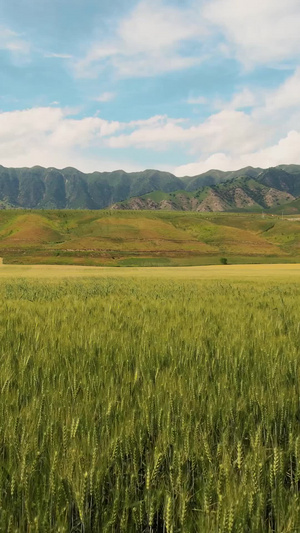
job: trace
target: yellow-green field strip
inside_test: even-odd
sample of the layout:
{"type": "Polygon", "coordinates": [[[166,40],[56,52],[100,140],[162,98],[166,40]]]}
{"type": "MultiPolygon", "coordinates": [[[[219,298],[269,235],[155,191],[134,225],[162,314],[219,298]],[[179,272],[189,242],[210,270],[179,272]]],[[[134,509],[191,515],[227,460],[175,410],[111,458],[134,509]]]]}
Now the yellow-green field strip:
{"type": "Polygon", "coordinates": [[[56,265],[30,265],[26,266],[4,265],[0,266],[0,278],[40,278],[44,279],[55,278],[79,278],[83,277],[116,278],[152,278],[175,279],[233,279],[262,278],[267,279],[278,278],[283,279],[300,278],[300,264],[277,264],[273,265],[261,264],[254,264],[252,265],[200,266],[192,267],[118,267],[92,267],[56,265]]]}

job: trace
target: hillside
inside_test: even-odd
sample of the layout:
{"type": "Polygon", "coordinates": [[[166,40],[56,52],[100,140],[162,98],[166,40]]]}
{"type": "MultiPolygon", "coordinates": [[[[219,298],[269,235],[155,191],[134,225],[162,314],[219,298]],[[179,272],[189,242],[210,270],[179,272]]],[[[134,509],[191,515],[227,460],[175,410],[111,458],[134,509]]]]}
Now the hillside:
{"type": "MultiPolygon", "coordinates": [[[[290,173],[280,168],[272,168],[262,171],[258,169],[244,169],[245,175],[239,176],[244,170],[232,173],[224,173],[223,177],[218,174],[218,183],[213,185],[206,185],[194,190],[192,184],[200,184],[200,176],[189,182],[186,189],[172,192],[155,191],[139,197],[134,197],[122,202],[112,205],[112,209],[127,209],[175,210],[207,212],[226,211],[256,211],[273,209],[279,206],[287,206],[300,195],[300,167],[298,173],[290,173]]],[[[213,177],[204,175],[203,182],[207,183],[207,179],[213,177]]]]}
{"type": "Polygon", "coordinates": [[[222,182],[228,180],[236,178],[243,176],[251,178],[256,177],[264,170],[260,168],[254,168],[250,166],[234,171],[229,171],[211,170],[199,175],[192,177],[184,177],[183,180],[186,184],[186,191],[194,191],[199,189],[203,187],[217,185],[222,182]]]}
{"type": "Polygon", "coordinates": [[[116,211],[48,210],[41,211],[25,210],[1,210],[0,215],[0,257],[4,258],[4,263],[39,264],[125,265],[154,265],[186,265],[219,264],[221,257],[227,257],[230,263],[289,262],[300,262],[300,222],[297,218],[268,215],[240,213],[207,213],[147,211],[116,211]]]}
{"type": "Polygon", "coordinates": [[[292,202],[300,196],[300,165],[287,165],[265,170],[249,167],[231,172],[213,170],[197,176],[179,178],[170,173],[153,170],[129,173],[119,170],[112,172],[97,172],[85,174],[71,167],[61,170],[38,167],[17,169],[0,167],[0,208],[53,209],[86,209],[95,210],[110,207],[115,209],[180,210],[205,211],[259,211],[263,209],[273,209],[292,202]]]}
{"type": "Polygon", "coordinates": [[[17,169],[0,167],[0,206],[5,207],[11,207],[39,209],[101,209],[107,207],[113,203],[127,199],[133,196],[142,195],[155,190],[161,190],[167,192],[179,189],[183,186],[183,182],[170,173],[153,170],[147,170],[142,172],[128,173],[121,170],[110,172],[97,172],[85,174],[71,167],[60,170],[52,168],[47,169],[40,167],[17,169]]]}

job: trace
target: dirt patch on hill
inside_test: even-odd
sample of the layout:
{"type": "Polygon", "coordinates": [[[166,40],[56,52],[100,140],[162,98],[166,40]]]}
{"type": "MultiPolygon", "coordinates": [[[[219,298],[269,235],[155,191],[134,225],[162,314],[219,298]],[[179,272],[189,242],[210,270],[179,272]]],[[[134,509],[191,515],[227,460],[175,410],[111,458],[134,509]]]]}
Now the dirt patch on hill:
{"type": "Polygon", "coordinates": [[[196,210],[196,211],[201,212],[210,211],[208,212],[216,211],[221,212],[226,210],[226,204],[215,192],[211,191],[210,191],[206,198],[200,203],[196,210]]]}
{"type": "Polygon", "coordinates": [[[254,200],[241,188],[239,187],[235,189],[233,198],[236,206],[238,208],[242,208],[255,205],[255,204],[254,200]]]}
{"type": "Polygon", "coordinates": [[[294,200],[295,198],[294,196],[289,193],[270,188],[268,192],[265,194],[264,199],[267,206],[270,207],[277,203],[283,203],[294,200]]]}

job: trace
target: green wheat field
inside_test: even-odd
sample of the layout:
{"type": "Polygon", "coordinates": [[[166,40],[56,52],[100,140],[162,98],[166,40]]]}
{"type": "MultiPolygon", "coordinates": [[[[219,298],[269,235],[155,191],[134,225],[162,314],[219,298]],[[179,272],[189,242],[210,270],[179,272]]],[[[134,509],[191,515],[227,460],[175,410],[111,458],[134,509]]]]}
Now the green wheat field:
{"type": "Polygon", "coordinates": [[[300,266],[251,266],[239,267],[228,266],[176,269],[122,269],[80,269],[70,274],[71,268],[1,266],[0,287],[0,532],[20,532],[199,533],[238,533],[299,532],[300,526],[300,266]]]}

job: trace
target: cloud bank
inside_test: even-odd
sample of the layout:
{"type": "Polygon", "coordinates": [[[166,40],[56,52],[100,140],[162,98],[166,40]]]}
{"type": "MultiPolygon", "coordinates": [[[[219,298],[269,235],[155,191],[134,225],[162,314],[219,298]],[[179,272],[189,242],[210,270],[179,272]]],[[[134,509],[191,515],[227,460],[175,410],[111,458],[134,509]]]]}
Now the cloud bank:
{"type": "MultiPolygon", "coordinates": [[[[0,113],[0,160],[4,166],[19,166],[39,164],[47,166],[66,166],[71,163],[83,170],[105,170],[103,158],[96,152],[110,154],[104,161],[109,165],[109,169],[119,167],[119,160],[126,161],[128,151],[150,150],[154,154],[180,148],[186,152],[189,163],[169,168],[179,175],[194,175],[213,168],[228,170],[250,165],[266,167],[286,163],[300,163],[300,134],[299,130],[300,108],[300,68],[279,87],[268,91],[251,92],[244,90],[235,94],[229,102],[223,102],[219,111],[220,102],[215,103],[216,111],[200,122],[192,121],[182,118],[173,118],[166,115],[156,115],[146,119],[126,122],[106,120],[98,116],[93,116],[81,118],[76,115],[76,110],[58,107],[34,108],[26,110],[0,113]],[[88,152],[93,149],[93,158],[88,157],[88,152]],[[251,103],[251,110],[247,109],[251,103]]],[[[136,164],[127,162],[125,169],[137,168],[136,164]]],[[[102,95],[105,102],[108,97],[102,95]]]]}

